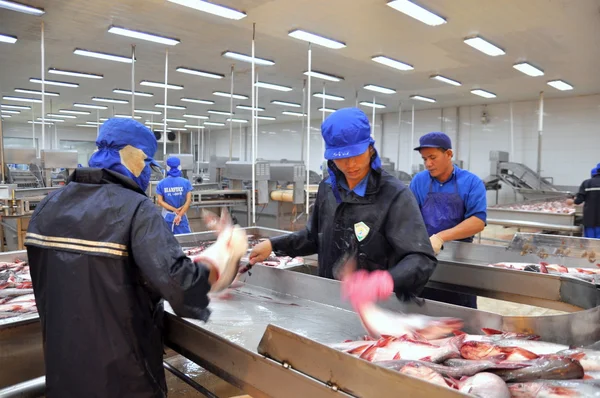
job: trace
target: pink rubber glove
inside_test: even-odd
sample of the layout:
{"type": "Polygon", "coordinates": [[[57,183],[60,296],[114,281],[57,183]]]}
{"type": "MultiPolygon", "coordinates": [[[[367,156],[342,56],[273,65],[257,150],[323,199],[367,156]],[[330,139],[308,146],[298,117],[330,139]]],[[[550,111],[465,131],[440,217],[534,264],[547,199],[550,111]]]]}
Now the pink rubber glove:
{"type": "Polygon", "coordinates": [[[371,304],[381,300],[385,300],[393,293],[394,283],[391,274],[386,271],[378,270],[370,273],[364,270],[358,270],[342,281],[342,297],[350,302],[354,309],[357,310],[365,304],[371,304]]]}

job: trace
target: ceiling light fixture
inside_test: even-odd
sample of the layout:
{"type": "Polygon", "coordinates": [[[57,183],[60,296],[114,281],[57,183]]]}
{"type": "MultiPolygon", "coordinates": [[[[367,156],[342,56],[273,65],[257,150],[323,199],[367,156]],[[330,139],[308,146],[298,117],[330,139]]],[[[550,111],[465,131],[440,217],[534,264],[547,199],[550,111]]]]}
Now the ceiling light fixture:
{"type": "Polygon", "coordinates": [[[523,63],[518,63],[513,65],[513,68],[529,76],[534,77],[543,76],[544,74],[543,70],[540,69],[526,62],[521,62],[523,63]]]}
{"type": "Polygon", "coordinates": [[[39,16],[45,13],[44,9],[29,6],[12,1],[4,0],[0,0],[0,8],[3,8],[32,15],[39,16]]]}
{"type": "Polygon", "coordinates": [[[130,102],[126,100],[114,99],[98,97],[93,97],[92,100],[98,102],[102,102],[120,104],[127,104],[130,102]]]}
{"type": "Polygon", "coordinates": [[[276,105],[287,106],[291,107],[300,108],[301,106],[301,104],[288,102],[282,101],[274,100],[270,102],[276,105]]]}
{"type": "Polygon", "coordinates": [[[471,90],[471,93],[485,98],[495,98],[496,96],[495,94],[484,90],[478,89],[474,89],[476,90],[471,90]]]}
{"type": "Polygon", "coordinates": [[[174,46],[180,43],[180,40],[172,38],[166,37],[144,32],[133,30],[128,29],[116,26],[110,26],[107,32],[123,36],[139,39],[157,43],[162,44],[174,46]]]}
{"type": "Polygon", "coordinates": [[[436,100],[432,98],[426,97],[419,95],[413,95],[409,97],[411,98],[410,99],[426,102],[433,103],[437,102],[436,101],[436,100]]]}
{"type": "MultiPolygon", "coordinates": [[[[132,92],[128,90],[118,89],[114,89],[113,92],[118,94],[131,95],[132,95],[132,92]]],[[[142,92],[137,92],[138,91],[134,92],[135,97],[136,96],[145,97],[153,97],[154,94],[150,93],[142,92]]]]}
{"type": "Polygon", "coordinates": [[[314,93],[313,96],[319,98],[323,98],[327,100],[338,101],[344,101],[345,99],[344,97],[328,94],[318,93],[314,93]]]}
{"type": "Polygon", "coordinates": [[[276,118],[271,116],[255,116],[256,119],[267,120],[276,120],[276,118]]]}
{"type": "Polygon", "coordinates": [[[253,111],[251,110],[261,111],[265,111],[265,108],[258,107],[254,107],[246,105],[237,105],[236,108],[239,109],[248,110],[253,111]]]}
{"type": "Polygon", "coordinates": [[[209,117],[207,116],[202,115],[184,114],[183,117],[185,117],[197,119],[209,119],[209,117]]]}
{"type": "Polygon", "coordinates": [[[379,86],[370,84],[369,85],[365,85],[363,88],[367,90],[368,90],[385,94],[395,94],[396,92],[395,90],[379,86]]]}
{"type": "Polygon", "coordinates": [[[329,81],[338,82],[339,82],[345,79],[342,77],[327,74],[320,72],[314,71],[310,71],[310,72],[306,71],[305,73],[304,71],[304,75],[329,81]]]}
{"type": "MultiPolygon", "coordinates": [[[[113,117],[118,118],[123,118],[132,119],[132,116],[130,115],[118,114],[114,114],[113,117]]],[[[133,119],[142,119],[142,117],[140,116],[134,116],[133,119]]]]}
{"type": "Polygon", "coordinates": [[[132,58],[116,55],[105,53],[90,51],[82,49],[75,49],[73,54],[84,56],[101,59],[108,60],[125,63],[132,63],[132,58]]]}
{"type": "Polygon", "coordinates": [[[17,37],[8,35],[0,34],[0,42],[6,43],[13,44],[17,42],[17,37]]]}
{"type": "Polygon", "coordinates": [[[400,70],[404,71],[413,70],[414,68],[413,66],[397,60],[384,56],[374,56],[373,58],[372,56],[372,61],[400,70]]]}
{"type": "Polygon", "coordinates": [[[92,113],[87,111],[69,110],[65,110],[61,109],[60,111],[59,109],[59,113],[71,114],[82,115],[89,115],[92,113]]]}
{"type": "Polygon", "coordinates": [[[65,122],[64,120],[60,119],[49,118],[47,117],[42,119],[41,117],[38,117],[37,120],[40,120],[54,122],[65,122]]]}
{"type": "Polygon", "coordinates": [[[387,5],[403,13],[428,25],[433,26],[437,26],[446,23],[445,19],[418,5],[408,0],[393,0],[395,1],[390,1],[387,5]]]}
{"type": "MultiPolygon", "coordinates": [[[[252,56],[247,55],[240,53],[229,51],[225,51],[222,56],[233,59],[238,60],[243,62],[252,63],[252,56]]],[[[275,62],[271,60],[254,57],[254,61],[256,65],[267,66],[271,66],[275,64],[275,62]]]]}
{"type": "Polygon", "coordinates": [[[490,56],[495,56],[504,55],[505,51],[497,46],[491,43],[479,36],[474,36],[476,37],[472,37],[464,39],[464,42],[470,46],[490,56]]]}
{"type": "Polygon", "coordinates": [[[332,113],[338,110],[335,109],[327,108],[319,108],[318,111],[321,112],[332,113]]]}
{"type": "Polygon", "coordinates": [[[175,131],[187,131],[187,129],[185,128],[181,128],[169,127],[170,130],[175,131]]]}
{"type": "MultiPolygon", "coordinates": [[[[64,82],[48,80],[44,80],[44,84],[49,85],[65,87],[75,88],[79,87],[79,84],[75,83],[64,82]]],[[[42,80],[37,78],[30,78],[29,80],[30,82],[35,83],[42,84],[42,80]]]]}
{"type": "Polygon", "coordinates": [[[329,48],[334,49],[340,49],[346,47],[345,43],[327,38],[319,35],[302,30],[297,29],[289,32],[288,34],[289,36],[297,39],[306,41],[329,48]]]}
{"type": "Polygon", "coordinates": [[[52,117],[67,119],[75,119],[78,117],[70,115],[58,114],[48,113],[47,116],[52,117]]]}
{"type": "Polygon", "coordinates": [[[0,108],[7,109],[26,110],[31,110],[31,108],[30,106],[12,105],[2,104],[1,103],[0,108]]]}
{"type": "Polygon", "coordinates": [[[215,79],[223,79],[225,75],[198,70],[188,68],[184,67],[179,67],[175,70],[182,73],[183,73],[205,77],[215,79]]]}
{"type": "Polygon", "coordinates": [[[283,111],[282,114],[287,115],[300,117],[304,116],[305,118],[307,115],[303,113],[287,111],[283,111]]]}
{"type": "Polygon", "coordinates": [[[206,127],[199,125],[186,125],[183,127],[194,129],[203,129],[206,127]]]}
{"type": "Polygon", "coordinates": [[[108,107],[107,106],[97,105],[88,104],[78,103],[74,103],[73,105],[74,107],[87,108],[91,109],[104,110],[108,109],[108,107]]]}
{"type": "Polygon", "coordinates": [[[166,118],[168,119],[163,119],[163,121],[166,120],[167,122],[180,123],[187,123],[187,120],[182,119],[178,119],[166,118]]]}
{"type": "Polygon", "coordinates": [[[457,86],[461,86],[461,83],[455,80],[445,77],[441,75],[434,75],[429,78],[433,79],[452,85],[457,86]]]}
{"type": "Polygon", "coordinates": [[[10,115],[4,115],[0,114],[0,119],[9,118],[13,117],[10,115]]]}
{"type": "MultiPolygon", "coordinates": [[[[161,88],[165,89],[165,83],[161,82],[145,81],[141,81],[139,85],[148,86],[161,88]]],[[[171,84],[166,84],[167,89],[181,90],[184,89],[184,86],[171,84]]]]}
{"type": "Polygon", "coordinates": [[[161,122],[154,122],[146,121],[145,123],[146,125],[157,126],[162,126],[165,124],[161,122]]]}
{"type": "Polygon", "coordinates": [[[225,18],[235,20],[239,20],[246,17],[246,13],[239,11],[235,9],[208,2],[203,0],[169,0],[167,1],[208,13],[225,18]]]}
{"type": "MultiPolygon", "coordinates": [[[[42,95],[42,91],[37,90],[33,90],[17,88],[13,91],[20,93],[31,94],[38,95],[42,95]]],[[[59,93],[53,92],[49,92],[45,91],[44,94],[48,96],[59,96],[59,93]]]]}
{"type": "Polygon", "coordinates": [[[48,122],[46,122],[28,121],[29,124],[46,125],[54,125],[54,123],[48,122]]]}
{"type": "Polygon", "coordinates": [[[51,68],[49,68],[48,73],[53,74],[70,76],[86,78],[95,79],[103,79],[104,77],[103,75],[97,74],[88,73],[72,71],[63,70],[51,68]]]}
{"type": "Polygon", "coordinates": [[[375,103],[366,101],[363,101],[359,104],[368,107],[380,109],[386,108],[386,106],[382,104],[375,103]]]}
{"type": "Polygon", "coordinates": [[[5,114],[18,114],[22,113],[20,111],[12,110],[0,110],[0,113],[5,114]]]}
{"type": "Polygon", "coordinates": [[[138,109],[134,110],[134,113],[146,114],[157,115],[161,115],[162,113],[158,111],[149,110],[145,110],[138,109]]]}
{"type": "Polygon", "coordinates": [[[547,84],[559,90],[563,91],[572,90],[574,87],[570,84],[562,80],[554,80],[552,81],[548,81],[547,84]]]}
{"type": "Polygon", "coordinates": [[[216,122],[212,122],[206,121],[208,122],[204,122],[204,125],[215,126],[225,126],[225,124],[224,123],[216,122]]]}
{"type": "Polygon", "coordinates": [[[216,103],[214,101],[199,99],[187,98],[183,97],[185,98],[180,98],[181,101],[195,103],[202,104],[206,104],[211,105],[216,103]]]}
{"type": "Polygon", "coordinates": [[[89,125],[93,125],[96,126],[104,124],[102,123],[101,123],[93,121],[86,121],[85,123],[89,125]]]}
{"type": "Polygon", "coordinates": [[[232,114],[230,112],[214,110],[208,110],[207,112],[211,114],[223,115],[227,116],[231,116],[232,114]]]}
{"type": "Polygon", "coordinates": [[[43,102],[39,99],[29,98],[21,97],[7,96],[3,96],[3,99],[6,100],[12,101],[25,102],[40,103],[43,102]]]}
{"type": "Polygon", "coordinates": [[[96,126],[87,124],[78,124],[75,126],[80,127],[93,128],[97,128],[96,126]]]}
{"type": "Polygon", "coordinates": [[[274,90],[279,91],[288,92],[294,90],[290,87],[284,86],[270,83],[262,82],[258,82],[254,84],[257,87],[274,90]]]}
{"type": "Polygon", "coordinates": [[[243,123],[248,123],[248,120],[242,119],[232,118],[228,118],[227,120],[228,122],[243,123]]]}
{"type": "Polygon", "coordinates": [[[231,95],[230,93],[216,91],[212,93],[214,94],[212,95],[223,97],[238,99],[242,99],[247,100],[248,98],[248,96],[243,95],[239,94],[235,94],[231,95]]]}
{"type": "Polygon", "coordinates": [[[171,105],[166,105],[166,106],[163,104],[156,104],[155,107],[159,108],[163,108],[177,110],[184,110],[187,108],[183,106],[171,105]]]}

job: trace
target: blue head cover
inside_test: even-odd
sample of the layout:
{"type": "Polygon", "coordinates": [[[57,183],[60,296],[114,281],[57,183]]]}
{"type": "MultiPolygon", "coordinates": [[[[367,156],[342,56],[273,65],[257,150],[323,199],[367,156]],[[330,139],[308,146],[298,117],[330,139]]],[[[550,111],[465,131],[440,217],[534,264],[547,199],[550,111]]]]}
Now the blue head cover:
{"type": "Polygon", "coordinates": [[[598,170],[597,168],[593,168],[591,171],[591,176],[593,177],[598,174],[598,170]]]}
{"type": "Polygon", "coordinates": [[[414,150],[418,151],[423,148],[435,148],[452,149],[451,139],[444,133],[440,132],[431,132],[424,135],[420,138],[420,142],[418,147],[414,148],[414,150]]]}
{"type": "Polygon", "coordinates": [[[153,133],[144,125],[132,119],[112,118],[104,122],[100,128],[99,135],[96,141],[98,149],[91,157],[88,166],[96,168],[105,168],[133,179],[144,192],[149,184],[151,174],[151,166],[161,168],[153,159],[157,146],[157,142],[153,133]]]}
{"type": "MultiPolygon", "coordinates": [[[[322,123],[321,130],[326,149],[324,155],[325,159],[332,160],[347,158],[357,156],[366,152],[370,145],[374,145],[375,141],[371,136],[371,130],[369,121],[367,115],[361,110],[357,108],[343,108],[334,112],[322,123]]],[[[337,180],[334,172],[329,168],[330,180],[333,192],[337,202],[341,204],[341,200],[337,187],[337,180]]],[[[377,153],[371,163],[371,168],[377,170],[381,168],[381,161],[377,153]]]]}
{"type": "Polygon", "coordinates": [[[169,168],[168,172],[167,170],[167,175],[173,177],[180,177],[181,175],[181,170],[177,169],[180,165],[180,159],[176,157],[171,157],[167,159],[167,165],[169,168]]]}

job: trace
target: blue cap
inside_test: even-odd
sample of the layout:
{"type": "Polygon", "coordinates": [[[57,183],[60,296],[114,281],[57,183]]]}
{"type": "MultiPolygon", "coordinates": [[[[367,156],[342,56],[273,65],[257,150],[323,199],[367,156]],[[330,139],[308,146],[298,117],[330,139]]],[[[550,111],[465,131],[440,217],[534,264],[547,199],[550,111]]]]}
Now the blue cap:
{"type": "Polygon", "coordinates": [[[176,157],[172,157],[168,158],[166,163],[169,168],[176,168],[180,166],[180,159],[176,157]]]}
{"type": "Polygon", "coordinates": [[[321,129],[326,148],[324,158],[330,160],[347,158],[360,155],[366,152],[370,144],[375,143],[371,136],[371,130],[368,118],[364,112],[357,108],[342,108],[331,114],[322,124],[321,129]]]}
{"type": "Polygon", "coordinates": [[[123,118],[110,118],[100,126],[99,133],[96,143],[99,151],[109,149],[120,150],[129,145],[142,150],[146,154],[148,163],[159,168],[161,168],[153,158],[157,149],[157,140],[153,133],[147,127],[135,120],[123,118]]]}
{"type": "Polygon", "coordinates": [[[596,175],[597,173],[598,175],[598,170],[597,168],[593,168],[591,171],[591,175],[592,177],[596,175]]]}
{"type": "Polygon", "coordinates": [[[452,147],[451,141],[449,137],[445,133],[439,132],[431,132],[424,135],[420,138],[420,143],[419,147],[414,148],[414,150],[418,151],[423,148],[436,148],[451,149],[452,147]]]}

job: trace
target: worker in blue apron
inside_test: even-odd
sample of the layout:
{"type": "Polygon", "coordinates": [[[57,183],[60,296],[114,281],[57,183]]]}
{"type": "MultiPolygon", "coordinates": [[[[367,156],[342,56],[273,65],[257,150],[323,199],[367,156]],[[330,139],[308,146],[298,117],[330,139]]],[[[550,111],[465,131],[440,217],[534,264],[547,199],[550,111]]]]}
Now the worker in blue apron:
{"type": "MultiPolygon", "coordinates": [[[[446,134],[439,132],[431,132],[420,138],[420,144],[415,150],[420,152],[427,170],[418,173],[411,182],[410,187],[418,202],[432,246],[436,255],[441,251],[444,242],[451,241],[472,242],[474,235],[482,231],[485,227],[487,211],[486,192],[483,181],[474,174],[453,164],[452,160],[453,154],[451,140],[446,134]]],[[[422,297],[429,299],[472,308],[477,308],[476,296],[435,289],[427,288],[423,292],[422,297]]]]}
{"type": "Polygon", "coordinates": [[[576,205],[584,204],[583,211],[583,215],[584,237],[589,238],[600,239],[600,174],[599,172],[600,162],[598,166],[591,171],[591,178],[584,181],[581,185],[577,195],[573,198],[567,200],[567,203],[571,205],[575,204],[576,205]]]}
{"type": "Polygon", "coordinates": [[[180,234],[191,233],[188,219],[186,214],[191,203],[191,193],[193,189],[190,181],[182,177],[181,169],[179,169],[180,163],[180,159],[176,157],[170,157],[167,161],[168,170],[165,178],[158,183],[156,190],[158,204],[162,207],[162,214],[168,226],[174,234],[180,234]]]}

